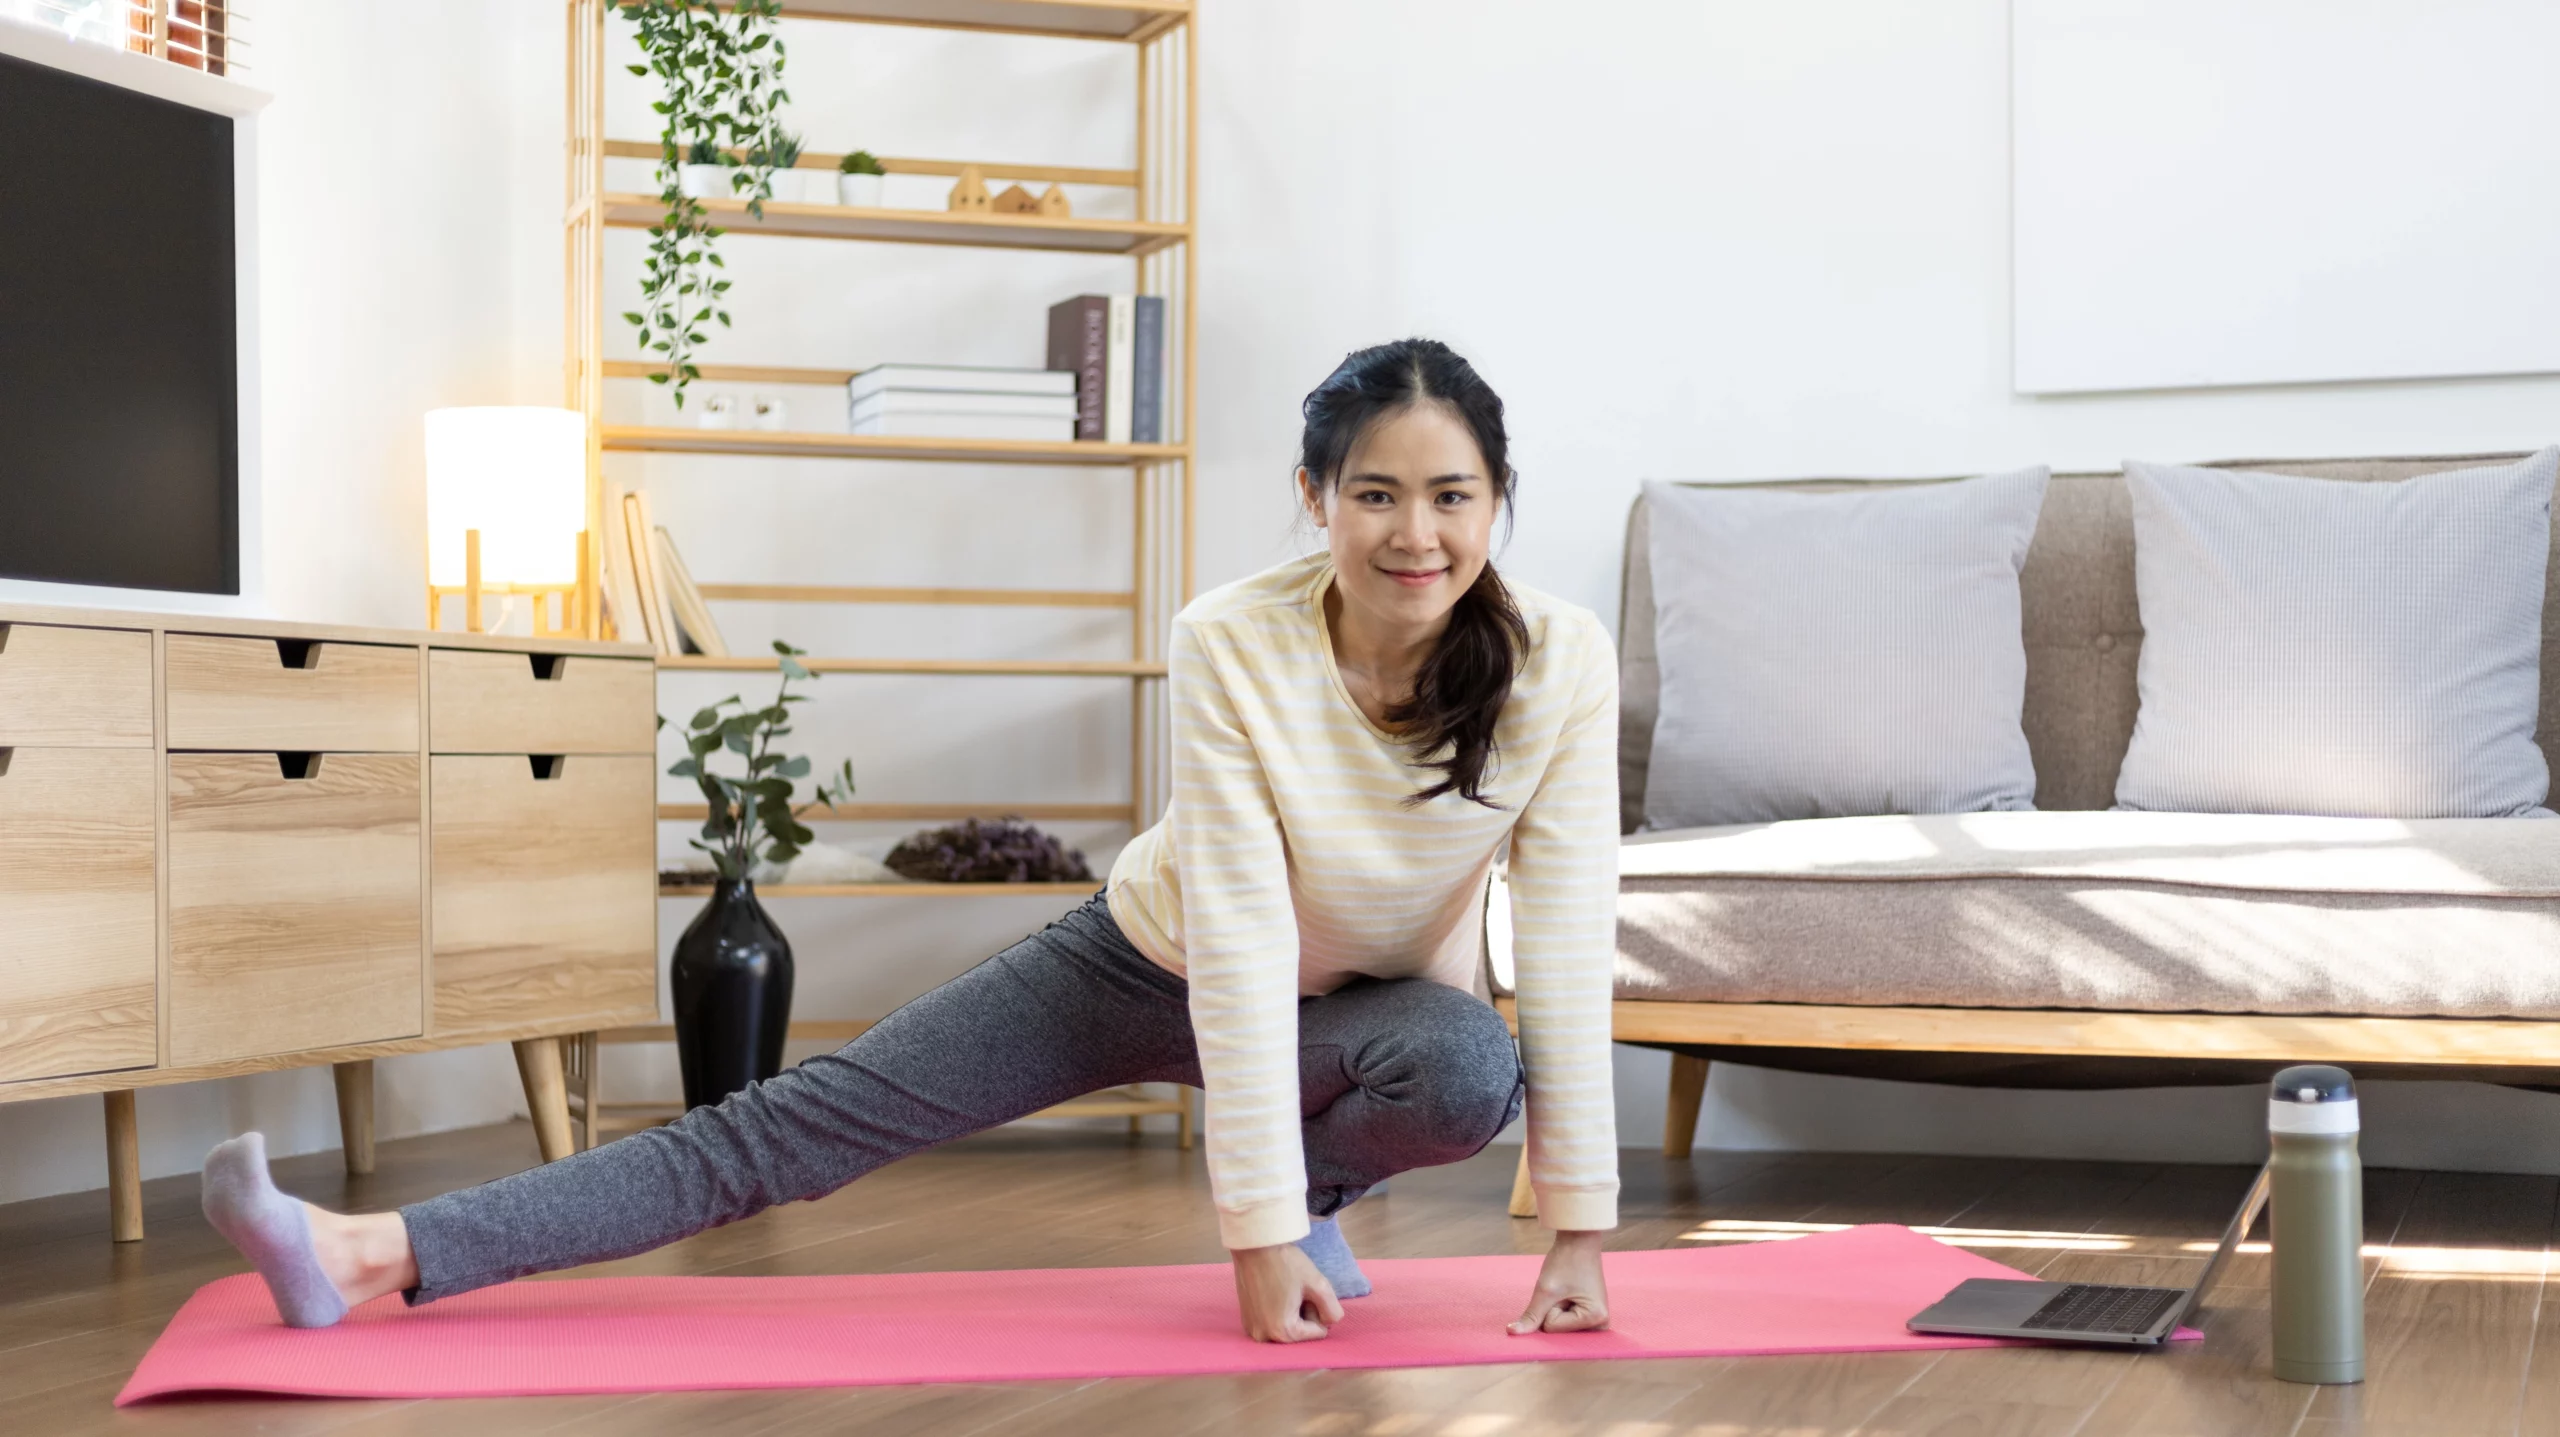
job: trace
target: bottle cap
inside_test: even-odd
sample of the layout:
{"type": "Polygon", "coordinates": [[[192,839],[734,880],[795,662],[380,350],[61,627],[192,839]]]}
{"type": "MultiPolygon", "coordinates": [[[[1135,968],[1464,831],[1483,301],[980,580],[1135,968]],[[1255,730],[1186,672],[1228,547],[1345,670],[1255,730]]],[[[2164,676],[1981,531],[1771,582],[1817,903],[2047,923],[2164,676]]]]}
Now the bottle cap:
{"type": "Polygon", "coordinates": [[[2281,1070],[2270,1083],[2268,1115],[2270,1133],[2315,1135],[2350,1134],[2360,1131],[2360,1110],[2354,1080],[2346,1070],[2331,1065],[2300,1065],[2281,1070]]]}

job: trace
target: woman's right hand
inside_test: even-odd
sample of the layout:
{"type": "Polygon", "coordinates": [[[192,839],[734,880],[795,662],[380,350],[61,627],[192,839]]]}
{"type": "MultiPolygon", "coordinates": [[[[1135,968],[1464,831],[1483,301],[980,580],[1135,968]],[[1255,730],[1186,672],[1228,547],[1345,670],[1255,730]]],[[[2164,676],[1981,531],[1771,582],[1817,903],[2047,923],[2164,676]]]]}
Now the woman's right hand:
{"type": "Polygon", "coordinates": [[[1342,1307],[1328,1280],[1294,1243],[1231,1251],[1241,1320],[1246,1334],[1255,1341],[1286,1343],[1322,1339],[1342,1316],[1342,1307]]]}

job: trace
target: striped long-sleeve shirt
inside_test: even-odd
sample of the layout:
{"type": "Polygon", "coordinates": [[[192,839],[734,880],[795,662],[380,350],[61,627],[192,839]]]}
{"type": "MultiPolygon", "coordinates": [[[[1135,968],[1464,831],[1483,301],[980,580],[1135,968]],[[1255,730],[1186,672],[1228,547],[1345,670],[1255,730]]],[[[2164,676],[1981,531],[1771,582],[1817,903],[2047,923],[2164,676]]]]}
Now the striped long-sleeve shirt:
{"type": "Polygon", "coordinates": [[[1529,1162],[1543,1220],[1560,1231],[1614,1227],[1617,1189],[1609,1021],[1617,882],[1616,671],[1609,637],[1591,612],[1513,585],[1531,642],[1500,718],[1485,793],[1500,809],[1445,794],[1415,808],[1402,800],[1439,776],[1411,762],[1410,746],[1370,722],[1347,692],[1334,661],[1322,600],[1335,571],[1320,553],[1204,594],[1177,617],[1170,659],[1173,791],[1167,816],[1123,851],[1111,871],[1108,906],[1128,938],[1153,961],[1186,977],[1209,1108],[1208,1158],[1224,1243],[1235,1249],[1293,1241],[1308,1231],[1299,1102],[1296,1002],[1358,977],[1422,977],[1472,989],[1486,877],[1506,839],[1522,1045],[1528,1073],[1529,1162]]]}

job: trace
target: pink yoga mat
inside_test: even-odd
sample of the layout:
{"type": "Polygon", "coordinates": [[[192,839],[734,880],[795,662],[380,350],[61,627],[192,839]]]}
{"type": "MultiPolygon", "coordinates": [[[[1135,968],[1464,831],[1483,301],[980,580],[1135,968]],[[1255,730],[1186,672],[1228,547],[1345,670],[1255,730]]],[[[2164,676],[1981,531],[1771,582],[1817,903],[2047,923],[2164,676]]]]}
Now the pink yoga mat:
{"type": "Polygon", "coordinates": [[[183,1305],[116,1400],[119,1406],[169,1394],[219,1392],[401,1398],[877,1385],[1970,1347],[1993,1342],[1908,1333],[1903,1321],[1967,1278],[2024,1275],[1899,1226],[1869,1226],[1782,1241],[1608,1255],[1613,1328],[1601,1333],[1509,1337],[1502,1328],[1524,1305],[1540,1261],[1532,1255],[1366,1261],[1377,1293],[1354,1302],[1327,1340],[1293,1345],[1253,1344],[1239,1333],[1227,1265],[792,1277],[638,1277],[514,1282],[413,1310],[391,1297],[364,1304],[330,1330],[285,1329],[259,1279],[244,1273],[206,1285],[183,1305]]]}

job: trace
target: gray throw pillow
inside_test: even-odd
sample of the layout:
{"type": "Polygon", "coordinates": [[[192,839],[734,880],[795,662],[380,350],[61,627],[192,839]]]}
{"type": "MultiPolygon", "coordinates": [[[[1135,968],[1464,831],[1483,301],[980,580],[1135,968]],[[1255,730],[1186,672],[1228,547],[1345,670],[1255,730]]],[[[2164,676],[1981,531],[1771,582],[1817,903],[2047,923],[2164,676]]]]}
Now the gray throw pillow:
{"type": "Polygon", "coordinates": [[[2358,482],[2127,461],[2125,466],[2135,531],[2137,592],[2144,637],[2138,664],[2139,711],[2115,793],[2123,809],[2412,818],[2542,815],[2550,775],[2535,736],[2551,501],[2560,448],[2511,464],[2440,472],[2396,482],[2358,482]]]}
{"type": "Polygon", "coordinates": [[[1856,815],[2031,809],[2036,779],[2020,720],[2025,674],[2018,575],[2037,521],[2049,473],[2040,468],[1958,481],[1822,493],[1646,484],[1662,692],[1645,792],[1645,829],[1856,815]]]}

